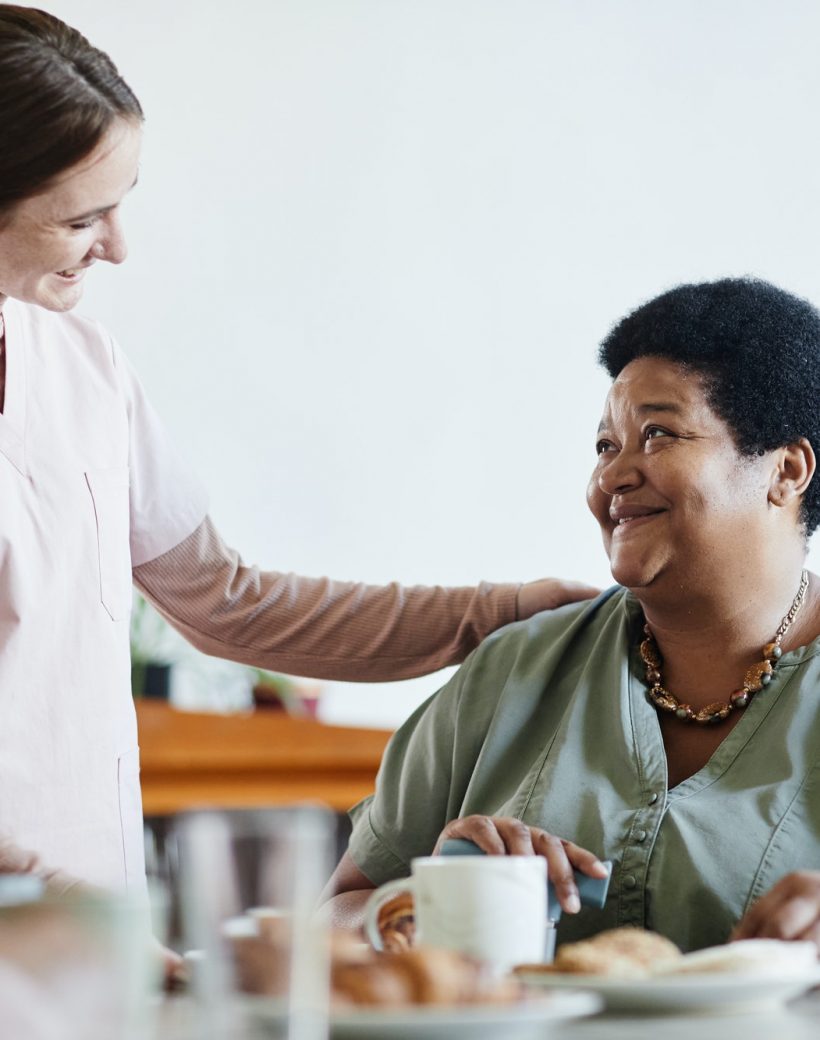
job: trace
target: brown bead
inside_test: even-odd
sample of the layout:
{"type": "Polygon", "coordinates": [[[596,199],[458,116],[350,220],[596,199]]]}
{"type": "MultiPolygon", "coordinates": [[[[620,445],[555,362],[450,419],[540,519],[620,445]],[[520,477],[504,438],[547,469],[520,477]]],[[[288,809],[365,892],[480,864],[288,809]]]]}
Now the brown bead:
{"type": "Polygon", "coordinates": [[[770,642],[763,647],[763,656],[766,660],[775,661],[781,657],[782,653],[781,647],[775,642],[770,642]]]}
{"type": "Polygon", "coordinates": [[[742,709],[748,705],[750,698],[750,694],[748,690],[744,689],[740,689],[732,693],[730,697],[730,703],[736,708],[742,709]]]}
{"type": "Polygon", "coordinates": [[[655,669],[659,669],[662,663],[662,660],[658,649],[653,639],[647,639],[642,642],[640,646],[640,654],[642,659],[646,665],[655,669]]]}
{"type": "Polygon", "coordinates": [[[661,678],[661,673],[657,669],[653,668],[648,668],[646,674],[647,681],[653,686],[660,682],[661,678]]]}
{"type": "Polygon", "coordinates": [[[690,705],[684,703],[680,703],[675,711],[676,717],[682,720],[687,720],[692,718],[694,714],[694,711],[690,705]]]}
{"type": "Polygon", "coordinates": [[[727,717],[731,711],[731,707],[728,703],[722,702],[712,702],[694,715],[694,719],[699,722],[716,722],[721,721],[727,717]]]}
{"type": "Polygon", "coordinates": [[[757,692],[763,687],[764,683],[761,676],[766,675],[771,676],[773,672],[773,668],[771,662],[767,660],[754,665],[749,668],[745,674],[744,679],[744,687],[753,692],[757,692]]]}
{"type": "Polygon", "coordinates": [[[669,712],[674,712],[678,706],[678,700],[661,688],[652,691],[652,699],[655,704],[662,709],[669,712]]]}

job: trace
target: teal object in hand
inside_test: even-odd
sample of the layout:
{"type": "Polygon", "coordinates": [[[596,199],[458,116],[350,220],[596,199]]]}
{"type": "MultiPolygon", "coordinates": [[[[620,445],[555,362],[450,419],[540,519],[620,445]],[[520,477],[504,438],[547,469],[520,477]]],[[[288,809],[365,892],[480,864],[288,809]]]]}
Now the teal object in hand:
{"type": "MultiPolygon", "coordinates": [[[[612,871],[612,861],[602,861],[609,872],[606,878],[593,878],[576,871],[574,875],[580,901],[583,906],[601,909],[605,905],[612,871]]],[[[442,847],[441,856],[478,856],[487,854],[477,845],[468,839],[455,838],[446,840],[442,847]]],[[[548,917],[553,921],[560,920],[561,908],[551,881],[548,881],[548,917]]]]}

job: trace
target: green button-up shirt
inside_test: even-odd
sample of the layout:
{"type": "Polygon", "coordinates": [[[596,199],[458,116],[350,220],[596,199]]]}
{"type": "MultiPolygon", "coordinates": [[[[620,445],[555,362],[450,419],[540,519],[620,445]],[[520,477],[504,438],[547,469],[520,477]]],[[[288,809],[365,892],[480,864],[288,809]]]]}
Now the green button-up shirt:
{"type": "Polygon", "coordinates": [[[648,701],[638,649],[643,618],[637,600],[617,586],[590,603],[571,605],[504,628],[484,641],[446,686],[421,706],[391,739],[378,776],[376,794],[354,807],[350,855],[374,884],[409,874],[412,857],[429,855],[446,822],[472,813],[512,816],[574,841],[615,863],[606,908],[561,917],[558,941],[581,939],[605,928],[630,924],[655,929],[688,950],[721,943],[751,903],[792,869],[820,869],[820,639],[782,656],[770,684],[753,701],[701,771],[668,791],[665,752],[656,711],[648,701]]]}

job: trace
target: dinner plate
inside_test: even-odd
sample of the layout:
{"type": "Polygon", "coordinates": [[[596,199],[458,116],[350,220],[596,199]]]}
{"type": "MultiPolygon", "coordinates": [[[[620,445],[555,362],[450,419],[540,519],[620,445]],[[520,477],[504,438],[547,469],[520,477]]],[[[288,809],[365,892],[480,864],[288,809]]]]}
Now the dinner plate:
{"type": "Polygon", "coordinates": [[[518,976],[530,986],[541,990],[560,991],[567,989],[582,989],[600,996],[608,1010],[697,1012],[718,1009],[728,1011],[755,1009],[780,1004],[815,986],[820,985],[820,968],[769,977],[751,973],[680,974],[635,980],[591,975],[551,973],[523,973],[518,976]]]}
{"type": "MultiPolygon", "coordinates": [[[[443,1035],[449,1040],[474,1040],[482,1037],[508,1040],[521,1040],[543,1036],[543,1023],[572,1019],[592,1014],[601,1009],[602,999],[594,994],[567,990],[559,993],[537,994],[519,1003],[448,1006],[427,1006],[394,1008],[364,1007],[335,1011],[331,1014],[330,1033],[332,1040],[417,1040],[436,1040],[443,1035]]],[[[245,998],[245,1006],[257,1020],[281,1031],[282,1023],[281,1002],[262,997],[245,998]]]]}

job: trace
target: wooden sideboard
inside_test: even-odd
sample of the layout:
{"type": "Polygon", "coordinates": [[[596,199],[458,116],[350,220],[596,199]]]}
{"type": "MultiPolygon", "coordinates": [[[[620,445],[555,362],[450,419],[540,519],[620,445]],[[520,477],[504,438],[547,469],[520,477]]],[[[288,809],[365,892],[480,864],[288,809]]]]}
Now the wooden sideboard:
{"type": "Polygon", "coordinates": [[[342,812],[373,790],[376,774],[390,731],[330,726],[311,720],[263,711],[229,715],[183,712],[157,701],[136,700],[136,706],[141,752],[141,778],[144,812],[149,816],[169,814],[200,806],[227,808],[285,804],[300,801],[318,801],[342,812]]]}

